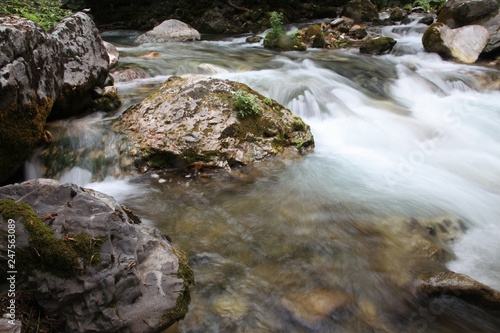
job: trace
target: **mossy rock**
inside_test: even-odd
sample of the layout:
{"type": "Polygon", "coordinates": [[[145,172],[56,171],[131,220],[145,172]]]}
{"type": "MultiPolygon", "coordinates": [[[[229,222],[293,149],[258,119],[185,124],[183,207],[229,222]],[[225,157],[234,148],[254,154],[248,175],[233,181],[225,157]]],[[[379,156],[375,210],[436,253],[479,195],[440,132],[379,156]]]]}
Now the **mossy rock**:
{"type": "Polygon", "coordinates": [[[396,44],[396,40],[390,37],[376,37],[374,38],[368,38],[360,47],[360,53],[376,55],[380,55],[382,54],[389,53],[396,44]]]}
{"type": "Polygon", "coordinates": [[[265,36],[263,46],[266,48],[278,51],[306,51],[307,47],[305,40],[299,32],[292,34],[277,34],[272,31],[265,36]]]}
{"type": "Polygon", "coordinates": [[[447,26],[444,23],[438,22],[430,25],[425,31],[422,37],[422,43],[424,47],[427,51],[435,52],[445,56],[449,57],[450,55],[449,49],[443,45],[443,41],[441,37],[441,30],[447,26]]]}
{"type": "Polygon", "coordinates": [[[128,136],[128,143],[122,146],[122,155],[132,157],[140,169],[189,169],[194,168],[227,169],[256,163],[270,157],[274,157],[300,155],[313,149],[314,142],[310,128],[288,110],[273,100],[265,97],[243,84],[236,82],[200,76],[170,77],[158,90],[143,101],[125,111],[115,125],[116,129],[128,136]]]}
{"type": "Polygon", "coordinates": [[[162,331],[185,316],[190,299],[189,288],[195,281],[184,252],[174,248],[168,239],[156,228],[140,223],[139,218],[129,210],[120,205],[111,197],[99,192],[47,179],[38,179],[22,183],[0,187],[0,257],[2,261],[0,275],[5,280],[7,272],[7,238],[9,218],[15,221],[16,247],[17,292],[32,290],[36,302],[45,312],[64,321],[66,332],[134,332],[153,333],[162,331]]]}
{"type": "MultiPolygon", "coordinates": [[[[44,224],[40,218],[28,204],[8,199],[1,199],[0,204],[0,213],[4,224],[10,219],[16,221],[16,238],[21,239],[27,239],[27,244],[16,243],[16,269],[19,273],[21,280],[25,279],[35,270],[47,272],[61,278],[68,278],[84,272],[86,267],[100,262],[100,247],[106,241],[106,237],[94,238],[81,232],[75,235],[66,235],[65,239],[59,239],[55,237],[54,230],[44,224]]],[[[4,229],[2,225],[2,239],[7,239],[4,229]]],[[[3,269],[7,265],[2,265],[3,269]]]]}

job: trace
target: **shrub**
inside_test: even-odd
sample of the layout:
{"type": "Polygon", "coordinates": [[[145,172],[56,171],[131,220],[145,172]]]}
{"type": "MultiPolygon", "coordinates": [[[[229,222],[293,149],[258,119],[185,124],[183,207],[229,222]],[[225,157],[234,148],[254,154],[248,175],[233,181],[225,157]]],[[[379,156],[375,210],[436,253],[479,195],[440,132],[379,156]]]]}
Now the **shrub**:
{"type": "Polygon", "coordinates": [[[238,91],[234,96],[234,105],[236,109],[239,118],[244,118],[251,115],[255,116],[261,114],[261,109],[258,103],[258,100],[256,96],[248,92],[238,91]]]}
{"type": "Polygon", "coordinates": [[[72,15],[71,11],[67,10],[61,8],[61,0],[5,0],[0,8],[0,14],[24,17],[37,23],[46,30],[50,30],[60,21],[66,17],[72,15]]]}

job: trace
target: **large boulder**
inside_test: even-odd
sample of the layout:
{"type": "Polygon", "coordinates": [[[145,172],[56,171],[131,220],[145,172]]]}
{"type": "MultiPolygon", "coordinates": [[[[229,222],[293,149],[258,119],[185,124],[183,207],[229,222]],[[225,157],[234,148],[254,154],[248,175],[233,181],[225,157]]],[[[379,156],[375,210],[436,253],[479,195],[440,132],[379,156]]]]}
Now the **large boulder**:
{"type": "Polygon", "coordinates": [[[189,76],[187,77],[171,77],[153,94],[139,104],[132,107],[123,113],[118,125],[129,138],[131,145],[123,155],[129,155],[133,157],[137,166],[148,168],[183,168],[191,166],[195,168],[221,168],[228,169],[235,166],[248,165],[272,156],[295,155],[312,150],[314,142],[308,125],[290,111],[269,98],[265,98],[242,83],[201,76],[189,76]]]}
{"type": "Polygon", "coordinates": [[[422,38],[422,42],[425,49],[430,52],[435,52],[446,58],[450,58],[462,63],[474,63],[482,52],[488,42],[489,34],[486,28],[478,25],[471,25],[455,29],[451,29],[443,23],[434,23],[426,29],[422,38]]]}
{"type": "Polygon", "coordinates": [[[380,36],[378,37],[370,37],[364,41],[360,48],[360,53],[376,55],[379,55],[391,52],[391,51],[397,43],[395,39],[391,37],[386,37],[380,36]]]}
{"type": "Polygon", "coordinates": [[[469,25],[480,25],[486,28],[489,33],[489,39],[484,49],[482,50],[483,54],[494,56],[500,55],[500,13],[498,0],[449,0],[438,10],[437,22],[441,22],[453,29],[469,25]]]}
{"type": "Polygon", "coordinates": [[[163,22],[157,26],[153,29],[137,37],[134,42],[139,44],[148,43],[159,43],[181,41],[192,41],[201,39],[199,32],[195,29],[188,25],[178,20],[171,19],[163,22]]]}
{"type": "Polygon", "coordinates": [[[0,273],[2,281],[6,281],[7,235],[9,226],[16,226],[16,250],[17,290],[31,291],[35,301],[47,314],[66,323],[66,332],[160,332],[185,316],[190,299],[189,286],[194,280],[185,255],[177,249],[154,227],[142,224],[137,216],[109,196],[71,184],[62,184],[54,180],[41,179],[0,188],[0,258],[2,262],[0,273]]]}
{"type": "Polygon", "coordinates": [[[59,118],[72,116],[82,112],[92,105],[93,101],[92,93],[93,94],[94,87],[103,87],[109,72],[109,57],[105,46],[95,25],[90,17],[83,12],[79,12],[64,20],[58,24],[51,34],[51,37],[62,46],[61,53],[55,55],[64,66],[64,77],[61,88],[61,92],[56,101],[51,112],[51,117],[59,118]]]}
{"type": "Polygon", "coordinates": [[[452,272],[441,272],[436,274],[423,274],[417,282],[417,285],[422,293],[430,297],[454,297],[461,300],[484,309],[496,311],[500,311],[500,292],[493,289],[463,274],[452,272]]]}
{"type": "Polygon", "coordinates": [[[378,11],[375,6],[371,2],[370,0],[351,0],[346,4],[341,13],[341,16],[345,16],[353,19],[355,23],[372,22],[373,20],[378,18],[378,11]]]}
{"type": "Polygon", "coordinates": [[[55,100],[59,94],[60,88],[64,73],[64,65],[59,57],[54,55],[61,52],[61,44],[50,38],[42,28],[28,19],[3,16],[0,20],[0,161],[0,183],[9,178],[23,163],[42,138],[45,123],[55,100]]]}
{"type": "Polygon", "coordinates": [[[40,26],[29,20],[21,18],[0,16],[0,183],[6,182],[22,165],[31,152],[44,137],[44,127],[48,117],[54,118],[71,116],[79,112],[105,107],[116,109],[120,103],[118,96],[105,89],[102,93],[98,93],[105,83],[109,69],[108,56],[98,31],[89,16],[83,13],[77,13],[58,24],[51,34],[46,33],[40,26]]]}

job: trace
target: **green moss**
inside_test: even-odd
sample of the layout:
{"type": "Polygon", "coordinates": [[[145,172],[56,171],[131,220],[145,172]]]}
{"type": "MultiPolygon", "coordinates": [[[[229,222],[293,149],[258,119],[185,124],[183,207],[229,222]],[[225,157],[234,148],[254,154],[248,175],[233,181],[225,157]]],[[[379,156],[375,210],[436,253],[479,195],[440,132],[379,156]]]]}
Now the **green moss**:
{"type": "Polygon", "coordinates": [[[81,233],[74,235],[67,235],[66,240],[58,239],[54,234],[54,230],[45,225],[38,216],[28,204],[8,199],[2,199],[0,202],[0,213],[3,217],[3,222],[6,223],[8,219],[14,219],[17,225],[21,224],[25,228],[29,235],[29,246],[25,248],[16,248],[16,268],[22,278],[31,274],[32,270],[38,270],[50,273],[61,278],[68,278],[82,272],[85,267],[81,267],[79,259],[82,259],[85,266],[100,262],[100,247],[106,241],[107,237],[93,238],[91,236],[81,233]]]}
{"type": "Polygon", "coordinates": [[[12,97],[0,95],[0,99],[6,104],[0,103],[2,107],[2,112],[0,112],[0,149],[0,182],[5,181],[8,177],[13,175],[18,168],[22,166],[25,161],[39,142],[42,136],[47,117],[53,104],[51,99],[47,99],[42,102],[32,102],[32,106],[25,108],[17,104],[16,100],[8,101],[12,97]]]}
{"type": "Polygon", "coordinates": [[[166,313],[162,318],[163,322],[167,323],[169,326],[180,320],[184,318],[188,311],[191,298],[190,295],[190,286],[195,284],[194,274],[191,268],[188,263],[188,259],[186,253],[183,251],[174,247],[173,248],[173,252],[177,257],[179,261],[179,267],[177,277],[183,280],[183,287],[178,296],[175,307],[166,313]]]}

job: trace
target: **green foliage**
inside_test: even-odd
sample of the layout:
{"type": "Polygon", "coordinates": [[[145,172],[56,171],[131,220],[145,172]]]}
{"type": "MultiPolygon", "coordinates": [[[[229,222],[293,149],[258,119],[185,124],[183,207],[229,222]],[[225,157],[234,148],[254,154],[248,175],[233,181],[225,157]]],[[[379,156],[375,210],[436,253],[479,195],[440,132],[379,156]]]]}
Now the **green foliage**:
{"type": "Polygon", "coordinates": [[[435,10],[439,8],[442,4],[446,2],[446,0],[416,0],[412,5],[416,7],[419,6],[423,8],[427,11],[435,10]]]}
{"type": "Polygon", "coordinates": [[[251,115],[258,115],[262,112],[258,102],[257,96],[252,94],[248,92],[238,91],[233,97],[234,101],[234,105],[236,109],[239,118],[244,118],[251,115]]]}
{"type": "Polygon", "coordinates": [[[270,17],[271,29],[273,33],[277,36],[280,36],[285,34],[285,29],[283,24],[284,18],[284,17],[283,13],[274,11],[270,13],[270,17]]]}
{"type": "Polygon", "coordinates": [[[50,30],[60,21],[66,17],[72,15],[71,11],[67,10],[61,8],[61,0],[7,0],[2,2],[2,6],[0,8],[0,14],[24,17],[37,23],[46,30],[50,30]]]}
{"type": "Polygon", "coordinates": [[[273,100],[271,98],[267,97],[265,98],[264,99],[264,104],[269,105],[267,106],[272,106],[273,104],[273,100]]]}

